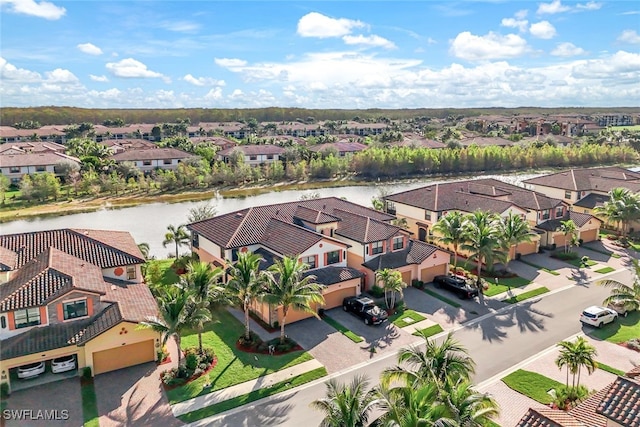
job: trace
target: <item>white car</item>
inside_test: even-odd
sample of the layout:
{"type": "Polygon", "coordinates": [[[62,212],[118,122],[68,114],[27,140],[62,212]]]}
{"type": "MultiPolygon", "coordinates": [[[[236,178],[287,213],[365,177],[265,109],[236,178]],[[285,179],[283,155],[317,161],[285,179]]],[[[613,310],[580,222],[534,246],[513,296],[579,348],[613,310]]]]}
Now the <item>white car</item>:
{"type": "Polygon", "coordinates": [[[51,361],[51,369],[53,373],[60,373],[70,371],[76,369],[76,362],[75,355],[67,355],[69,356],[64,356],[56,358],[51,361]]]}
{"type": "Polygon", "coordinates": [[[621,300],[614,300],[607,305],[608,308],[612,309],[617,312],[620,316],[626,317],[631,310],[628,309],[621,300]]]}
{"type": "Polygon", "coordinates": [[[18,378],[27,379],[36,377],[41,374],[45,372],[45,362],[37,362],[18,367],[17,374],[18,378]]]}
{"type": "Polygon", "coordinates": [[[599,328],[606,324],[610,323],[616,320],[618,316],[618,313],[612,309],[599,306],[592,306],[585,309],[582,313],[580,317],[580,321],[584,324],[597,327],[599,328]]]}

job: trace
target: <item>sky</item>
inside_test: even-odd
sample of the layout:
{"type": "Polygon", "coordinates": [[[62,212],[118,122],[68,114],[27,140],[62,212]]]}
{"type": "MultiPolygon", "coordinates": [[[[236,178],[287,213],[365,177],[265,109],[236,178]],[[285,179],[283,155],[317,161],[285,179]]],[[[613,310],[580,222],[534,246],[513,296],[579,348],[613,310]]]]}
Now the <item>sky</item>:
{"type": "Polygon", "coordinates": [[[555,0],[538,2],[493,0],[445,1],[182,1],[0,0],[0,107],[69,106],[88,108],[232,108],[297,107],[310,109],[536,107],[640,107],[640,1],[577,1],[555,0]]]}

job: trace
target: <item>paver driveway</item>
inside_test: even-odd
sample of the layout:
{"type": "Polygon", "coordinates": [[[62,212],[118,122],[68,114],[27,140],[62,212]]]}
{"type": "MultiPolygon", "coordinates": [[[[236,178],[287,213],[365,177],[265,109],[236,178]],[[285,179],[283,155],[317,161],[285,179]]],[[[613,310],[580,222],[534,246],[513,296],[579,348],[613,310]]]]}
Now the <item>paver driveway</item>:
{"type": "Polygon", "coordinates": [[[59,415],[63,415],[63,411],[67,411],[68,419],[50,420],[5,420],[6,427],[38,427],[81,426],[83,422],[80,386],[80,378],[72,378],[64,380],[53,382],[14,392],[6,401],[7,405],[6,410],[33,410],[35,412],[39,410],[48,411],[57,410],[59,415]]]}

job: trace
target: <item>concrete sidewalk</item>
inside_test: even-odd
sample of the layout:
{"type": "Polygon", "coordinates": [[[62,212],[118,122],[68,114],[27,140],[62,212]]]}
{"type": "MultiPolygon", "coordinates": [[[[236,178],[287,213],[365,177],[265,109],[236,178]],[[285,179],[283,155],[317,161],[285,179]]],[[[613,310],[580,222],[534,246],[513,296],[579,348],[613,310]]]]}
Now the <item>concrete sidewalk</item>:
{"type": "Polygon", "coordinates": [[[321,363],[314,359],[252,380],[203,395],[172,405],[171,409],[175,417],[222,402],[238,396],[240,396],[262,388],[267,388],[276,383],[287,380],[315,369],[323,367],[321,363]]]}

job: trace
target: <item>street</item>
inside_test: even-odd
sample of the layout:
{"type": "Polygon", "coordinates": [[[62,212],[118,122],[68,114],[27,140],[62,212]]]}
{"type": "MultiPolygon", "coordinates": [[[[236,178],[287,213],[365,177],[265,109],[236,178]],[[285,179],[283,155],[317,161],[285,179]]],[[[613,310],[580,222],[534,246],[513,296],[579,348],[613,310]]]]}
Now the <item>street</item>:
{"type": "MultiPolygon", "coordinates": [[[[476,363],[475,384],[480,383],[547,348],[583,330],[578,318],[584,308],[591,305],[599,305],[609,293],[608,289],[591,284],[578,284],[547,296],[533,298],[516,307],[509,307],[483,318],[479,321],[466,325],[455,332],[454,337],[465,346],[476,363]]],[[[321,413],[309,408],[309,403],[325,395],[325,384],[327,377],[299,388],[230,411],[225,414],[195,422],[192,426],[218,425],[223,426],[318,426],[321,420],[321,413]]],[[[395,353],[332,375],[344,383],[356,375],[367,375],[373,384],[377,383],[380,373],[387,367],[395,365],[396,361],[395,353]]],[[[631,271],[625,270],[606,277],[627,283],[631,280],[631,271]]],[[[567,280],[568,285],[575,282],[567,280]]]]}

